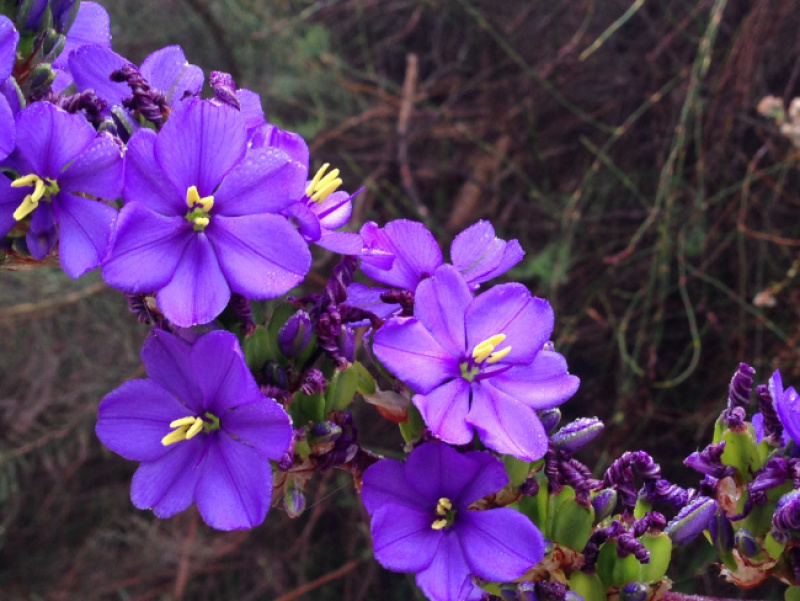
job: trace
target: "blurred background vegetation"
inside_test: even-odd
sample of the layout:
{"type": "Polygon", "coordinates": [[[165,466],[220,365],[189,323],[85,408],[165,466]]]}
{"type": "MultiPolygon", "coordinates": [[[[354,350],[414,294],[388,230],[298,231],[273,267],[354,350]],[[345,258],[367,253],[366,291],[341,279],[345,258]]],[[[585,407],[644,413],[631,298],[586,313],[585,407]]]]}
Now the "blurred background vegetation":
{"type": "MultiPolygon", "coordinates": [[[[346,188],[367,187],[357,202],[353,225],[402,217],[423,220],[445,243],[476,219],[490,219],[503,239],[518,238],[528,255],[510,275],[553,303],[557,315],[556,344],[583,383],[578,395],[562,409],[568,418],[595,415],[607,421],[607,431],[583,456],[599,473],[624,450],[645,449],[661,463],[667,476],[688,487],[699,480],[680,466],[686,454],[705,445],[739,360],[756,366],[760,382],[779,367],[790,384],[798,381],[800,291],[795,282],[800,242],[797,150],[755,106],[769,93],[787,102],[800,93],[800,36],[796,35],[799,0],[330,0],[117,0],[105,3],[111,14],[115,49],[137,63],[161,45],[180,44],[193,64],[232,73],[239,85],[261,93],[269,120],[309,138],[314,163],[330,162],[343,170],[346,188]]],[[[73,283],[55,268],[0,273],[0,596],[4,599],[216,599],[397,600],[415,598],[412,578],[385,572],[370,557],[365,516],[345,474],[328,473],[314,479],[305,515],[293,521],[276,511],[254,532],[219,534],[199,523],[194,509],[166,522],[132,508],[127,496],[134,465],[102,449],[93,432],[97,404],[104,394],[129,378],[143,376],[137,351],[148,329],[135,323],[120,295],[104,288],[96,274],[73,283]]],[[[748,596],[719,582],[705,542],[683,552],[671,573],[680,591],[748,596]]],[[[360,407],[357,417],[365,441],[377,448],[398,449],[399,438],[386,426],[371,428],[372,407],[360,407]]],[[[315,271],[326,274],[335,258],[319,255],[315,271]]],[[[752,599],[778,595],[764,588],[748,593],[752,599]]]]}

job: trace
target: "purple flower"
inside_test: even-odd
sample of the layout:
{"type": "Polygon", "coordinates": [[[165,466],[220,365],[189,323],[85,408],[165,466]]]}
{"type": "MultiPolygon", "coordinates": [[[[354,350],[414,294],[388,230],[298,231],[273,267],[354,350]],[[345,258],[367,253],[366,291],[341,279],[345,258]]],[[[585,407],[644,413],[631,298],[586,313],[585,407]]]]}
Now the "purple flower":
{"type": "Polygon", "coordinates": [[[172,517],[196,502],[201,515],[207,524],[222,531],[255,527],[264,520],[270,505],[272,486],[272,473],[269,460],[280,460],[288,450],[293,434],[289,417],[280,405],[263,395],[247,367],[235,336],[225,331],[213,331],[202,336],[191,346],[164,330],[153,330],[143,346],[141,356],[150,378],[130,381],[108,394],[100,404],[96,432],[101,441],[110,449],[127,459],[142,462],[132,480],[131,499],[136,508],[151,509],[160,518],[172,517]]]}
{"type": "MultiPolygon", "coordinates": [[[[403,219],[390,222],[381,230],[373,221],[362,226],[361,235],[366,246],[374,251],[379,250],[391,254],[395,258],[389,269],[384,262],[375,264],[366,256],[362,261],[362,271],[375,281],[394,287],[413,291],[422,280],[432,275],[443,263],[442,253],[433,235],[420,223],[403,219]]],[[[479,221],[456,236],[451,245],[450,252],[452,263],[462,275],[472,289],[487,281],[504,273],[523,258],[524,252],[516,240],[506,242],[496,237],[492,225],[486,221],[479,221]]]]}
{"type": "MultiPolygon", "coordinates": [[[[19,40],[19,34],[14,27],[13,23],[5,16],[0,16],[0,161],[8,156],[14,149],[16,134],[14,119],[14,111],[5,94],[6,81],[11,77],[15,61],[16,46],[19,40]]],[[[10,92],[16,97],[16,92],[13,85],[10,92]]]]}
{"type": "Polygon", "coordinates": [[[170,321],[182,327],[210,322],[223,311],[233,291],[249,299],[267,299],[281,295],[302,281],[312,262],[309,250],[302,238],[284,217],[277,214],[296,198],[303,184],[304,170],[284,153],[274,149],[248,150],[244,117],[232,107],[214,105],[206,101],[196,101],[173,113],[159,134],[145,128],[134,133],[128,144],[123,207],[107,261],[103,264],[103,276],[110,285],[130,293],[155,292],[158,305],[170,321]]]}
{"type": "Polygon", "coordinates": [[[66,33],[66,41],[61,53],[54,62],[52,66],[62,69],[66,69],[70,54],[82,47],[92,45],[107,48],[111,48],[111,41],[110,20],[107,12],[101,5],[95,2],[82,1],[73,22],[68,26],[68,34],[65,30],[71,11],[59,14],[59,20],[57,24],[61,33],[66,33]]]}
{"type": "Polygon", "coordinates": [[[800,397],[793,387],[784,390],[780,372],[776,370],[770,379],[769,384],[769,391],[775,404],[775,408],[782,424],[786,435],[793,440],[796,444],[800,444],[800,397]]]}
{"type": "Polygon", "coordinates": [[[543,457],[549,441],[535,410],[554,407],[564,402],[577,391],[579,379],[569,374],[563,355],[543,348],[553,330],[554,316],[548,301],[533,297],[523,285],[514,283],[500,285],[474,298],[466,281],[453,266],[444,265],[417,287],[414,318],[392,318],[379,329],[374,338],[374,354],[391,372],[416,392],[413,400],[433,434],[452,445],[472,442],[474,428],[485,445],[499,452],[531,461],[543,457]]]}
{"type": "Polygon", "coordinates": [[[58,236],[60,265],[69,276],[76,278],[98,266],[105,255],[117,213],[113,207],[94,199],[115,200],[120,196],[123,171],[123,162],[120,148],[114,139],[104,134],[98,135],[82,116],[69,114],[49,103],[36,102],[16,116],[17,147],[6,163],[21,175],[13,182],[0,177],[0,235],[6,235],[18,221],[32,215],[26,239],[29,251],[35,259],[42,259],[51,252],[58,236]]]}
{"type": "Polygon", "coordinates": [[[508,481],[502,462],[487,453],[473,452],[461,454],[445,444],[429,443],[418,447],[409,455],[405,464],[391,459],[382,460],[367,469],[363,477],[362,499],[370,516],[375,557],[385,567],[394,571],[416,573],[416,583],[432,601],[459,601],[479,598],[479,590],[472,582],[470,575],[493,582],[506,582],[517,578],[544,557],[544,540],[540,532],[525,516],[510,508],[471,511],[467,508],[474,502],[506,485],[508,481]]]}

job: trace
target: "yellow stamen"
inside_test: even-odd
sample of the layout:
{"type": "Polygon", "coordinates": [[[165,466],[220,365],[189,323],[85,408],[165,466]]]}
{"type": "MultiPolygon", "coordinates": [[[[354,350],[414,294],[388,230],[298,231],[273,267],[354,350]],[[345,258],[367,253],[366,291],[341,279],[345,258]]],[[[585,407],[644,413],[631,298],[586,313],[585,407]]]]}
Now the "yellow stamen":
{"type": "Polygon", "coordinates": [[[13,187],[21,187],[34,186],[33,192],[25,197],[22,202],[13,214],[15,220],[20,221],[33,212],[37,207],[40,200],[44,197],[47,187],[44,181],[35,174],[30,174],[13,180],[10,185],[13,187]]]}
{"type": "Polygon", "coordinates": [[[448,524],[448,520],[446,519],[439,519],[434,521],[431,525],[432,529],[437,530],[441,530],[447,526],[448,524]]]}
{"type": "Polygon", "coordinates": [[[200,197],[200,196],[196,186],[190,186],[187,190],[187,204],[189,208],[193,208],[198,205],[202,207],[203,212],[209,212],[214,203],[214,196],[200,197]]]}
{"type": "Polygon", "coordinates": [[[206,217],[196,217],[192,219],[193,223],[200,228],[204,228],[209,225],[210,221],[210,219],[206,217]]]}
{"type": "Polygon", "coordinates": [[[306,189],[305,194],[312,200],[317,203],[323,202],[342,184],[342,180],[338,177],[340,173],[340,169],[335,169],[326,174],[327,169],[330,165],[326,162],[318,171],[306,189]]]}
{"type": "Polygon", "coordinates": [[[487,362],[489,364],[493,364],[499,361],[509,354],[512,348],[513,347],[509,346],[501,350],[494,352],[488,357],[487,362]]]}
{"type": "Polygon", "coordinates": [[[483,341],[474,347],[472,354],[473,359],[478,363],[481,363],[489,357],[494,351],[497,346],[505,340],[506,336],[503,334],[497,334],[483,341]]]}
{"type": "Polygon", "coordinates": [[[439,499],[436,510],[436,514],[442,516],[446,515],[448,511],[452,510],[452,503],[448,498],[444,498],[444,497],[439,499]]]}
{"type": "Polygon", "coordinates": [[[166,446],[185,440],[191,439],[203,430],[205,423],[201,417],[189,416],[172,421],[169,428],[174,428],[174,430],[162,438],[161,443],[166,446]]]}

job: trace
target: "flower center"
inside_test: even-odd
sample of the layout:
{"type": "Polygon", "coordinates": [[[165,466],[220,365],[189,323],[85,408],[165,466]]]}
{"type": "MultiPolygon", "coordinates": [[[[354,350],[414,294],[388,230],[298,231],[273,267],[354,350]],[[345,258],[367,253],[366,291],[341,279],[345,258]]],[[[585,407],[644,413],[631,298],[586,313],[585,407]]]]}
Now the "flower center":
{"type": "Polygon", "coordinates": [[[478,374],[480,374],[483,367],[497,363],[511,352],[512,347],[508,346],[500,350],[496,350],[497,346],[501,344],[506,339],[505,335],[501,333],[490,337],[476,345],[473,349],[469,360],[461,363],[460,367],[462,376],[469,381],[473,381],[478,374]]]}
{"type": "Polygon", "coordinates": [[[32,186],[33,190],[30,194],[26,195],[19,207],[14,211],[13,216],[16,221],[20,221],[33,212],[37,207],[40,200],[50,201],[54,195],[60,191],[56,181],[48,178],[43,179],[34,174],[29,174],[18,178],[10,183],[11,187],[19,188],[32,186]]]}
{"type": "Polygon", "coordinates": [[[220,420],[214,415],[207,411],[203,417],[193,416],[189,416],[178,419],[171,422],[169,427],[174,429],[161,440],[162,445],[167,446],[185,440],[191,439],[202,431],[206,433],[220,429],[220,420]]]}
{"type": "Polygon", "coordinates": [[[209,213],[214,203],[214,196],[209,196],[201,198],[196,186],[190,186],[187,190],[186,201],[190,210],[186,215],[186,219],[193,224],[194,231],[203,231],[210,222],[210,217],[209,213]]]}
{"type": "Polygon", "coordinates": [[[326,200],[342,184],[342,180],[338,177],[340,173],[340,169],[335,169],[326,174],[330,163],[325,163],[318,171],[306,189],[305,194],[308,198],[316,203],[320,204],[326,200]]]}
{"type": "Polygon", "coordinates": [[[439,499],[435,512],[437,516],[440,516],[431,523],[431,528],[435,530],[441,530],[452,525],[453,524],[456,512],[453,508],[452,502],[447,497],[443,497],[439,499]]]}

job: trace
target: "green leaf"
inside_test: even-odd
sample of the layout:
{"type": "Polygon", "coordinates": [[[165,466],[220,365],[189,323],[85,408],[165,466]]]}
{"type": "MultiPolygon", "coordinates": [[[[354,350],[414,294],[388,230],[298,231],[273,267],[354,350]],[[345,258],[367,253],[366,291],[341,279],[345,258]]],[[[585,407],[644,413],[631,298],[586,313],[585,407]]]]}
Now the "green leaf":
{"type": "Polygon", "coordinates": [[[555,510],[552,528],[552,540],[566,546],[579,551],[583,550],[591,536],[594,517],[594,512],[591,505],[587,508],[575,501],[573,490],[571,498],[566,498],[558,504],[555,510]]]}
{"type": "Polygon", "coordinates": [[[509,477],[509,483],[515,488],[521,486],[526,480],[530,470],[530,463],[513,457],[508,455],[504,455],[503,460],[506,471],[509,477]]]}
{"type": "Polygon", "coordinates": [[[640,582],[651,583],[661,580],[665,576],[671,560],[671,555],[673,546],[670,537],[663,532],[656,535],[646,533],[639,539],[642,543],[650,552],[650,562],[641,566],[640,582]]]}
{"type": "Polygon", "coordinates": [[[408,418],[406,422],[399,424],[399,428],[405,442],[410,442],[419,439],[420,436],[425,425],[422,417],[418,409],[411,403],[408,408],[408,418]]]}
{"type": "Polygon", "coordinates": [[[356,368],[358,375],[358,381],[357,392],[362,395],[370,395],[375,394],[377,389],[375,380],[364,365],[357,361],[352,365],[356,368]]]}
{"type": "Polygon", "coordinates": [[[249,336],[245,338],[242,345],[246,363],[251,372],[255,373],[261,370],[267,361],[274,358],[276,350],[271,341],[267,329],[261,326],[257,326],[256,330],[249,336]]]}
{"type": "Polygon", "coordinates": [[[358,369],[355,364],[349,366],[345,371],[336,371],[328,384],[325,395],[325,414],[332,410],[343,410],[347,408],[353,400],[357,390],[359,379],[359,374],[358,369]]]}
{"type": "Polygon", "coordinates": [[[570,590],[582,596],[585,601],[606,601],[607,598],[606,589],[600,577],[596,574],[586,574],[579,570],[574,570],[570,576],[569,581],[570,590]]]}

